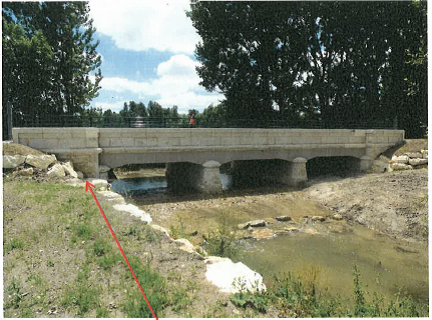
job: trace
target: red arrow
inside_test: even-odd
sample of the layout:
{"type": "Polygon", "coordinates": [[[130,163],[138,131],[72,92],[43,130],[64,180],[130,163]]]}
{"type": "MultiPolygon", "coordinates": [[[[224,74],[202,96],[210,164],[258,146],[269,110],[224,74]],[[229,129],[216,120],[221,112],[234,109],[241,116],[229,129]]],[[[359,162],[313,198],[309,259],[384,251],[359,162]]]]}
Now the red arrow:
{"type": "Polygon", "coordinates": [[[131,272],[131,273],[135,280],[145,300],[155,319],[158,320],[158,318],[152,308],[135,274],[122,248],[109,222],[95,195],[93,190],[92,187],[94,188],[95,186],[89,182],[87,181],[86,180],[85,191],[91,190],[90,191],[109,229],[110,230],[113,237],[116,242],[118,247],[122,254],[124,259],[126,262],[131,272]]]}

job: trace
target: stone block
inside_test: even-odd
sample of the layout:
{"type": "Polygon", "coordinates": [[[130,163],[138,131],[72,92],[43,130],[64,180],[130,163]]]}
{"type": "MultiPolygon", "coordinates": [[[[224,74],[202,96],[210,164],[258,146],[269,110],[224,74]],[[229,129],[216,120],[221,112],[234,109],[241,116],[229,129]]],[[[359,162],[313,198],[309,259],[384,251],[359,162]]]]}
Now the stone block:
{"type": "Polygon", "coordinates": [[[424,159],[428,159],[428,150],[421,150],[423,160],[424,159]]]}
{"type": "Polygon", "coordinates": [[[26,156],[19,155],[11,156],[7,155],[3,155],[3,168],[10,169],[12,169],[17,167],[21,165],[25,162],[26,156]]]}
{"type": "Polygon", "coordinates": [[[409,161],[409,157],[405,155],[400,155],[402,156],[393,156],[391,160],[392,163],[407,164],[409,161]]]}
{"type": "Polygon", "coordinates": [[[40,156],[32,155],[28,155],[26,158],[25,162],[30,165],[38,169],[46,170],[48,167],[50,165],[56,161],[56,157],[53,155],[44,155],[40,156]]]}
{"type": "Polygon", "coordinates": [[[411,159],[419,158],[423,158],[423,156],[421,152],[413,152],[411,153],[405,153],[405,155],[409,157],[411,159]]]}
{"type": "Polygon", "coordinates": [[[63,177],[66,175],[65,171],[62,165],[60,164],[55,164],[47,173],[48,176],[63,177]]]}
{"type": "Polygon", "coordinates": [[[409,159],[409,165],[416,166],[423,165],[428,163],[428,160],[426,159],[421,158],[417,158],[415,159],[409,159]]]}
{"type": "Polygon", "coordinates": [[[411,165],[409,165],[401,163],[392,163],[391,166],[392,169],[396,171],[405,170],[409,170],[413,169],[411,165]]]}

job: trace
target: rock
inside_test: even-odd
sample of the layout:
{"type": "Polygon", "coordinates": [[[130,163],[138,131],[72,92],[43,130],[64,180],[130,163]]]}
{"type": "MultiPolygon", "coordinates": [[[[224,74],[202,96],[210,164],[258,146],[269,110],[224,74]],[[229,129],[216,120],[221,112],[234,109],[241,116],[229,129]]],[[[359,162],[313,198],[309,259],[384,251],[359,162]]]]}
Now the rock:
{"type": "Polygon", "coordinates": [[[317,234],[317,230],[310,228],[305,229],[303,231],[304,233],[313,235],[317,234]]]}
{"type": "Polygon", "coordinates": [[[65,184],[68,185],[75,187],[85,187],[85,182],[84,182],[81,180],[77,178],[71,178],[73,179],[69,179],[65,181],[65,184]]]}
{"type": "Polygon", "coordinates": [[[102,187],[106,189],[110,188],[109,187],[109,182],[103,179],[89,178],[88,181],[94,185],[96,189],[98,189],[102,187]]]}
{"type": "Polygon", "coordinates": [[[407,164],[409,160],[409,157],[405,155],[400,155],[402,156],[393,156],[391,161],[392,163],[407,164]]]}
{"type": "Polygon", "coordinates": [[[99,168],[99,173],[103,173],[107,172],[111,170],[111,168],[105,165],[100,165],[99,168]]]}
{"type": "Polygon", "coordinates": [[[260,229],[258,230],[254,230],[251,235],[253,238],[258,239],[264,239],[273,237],[274,233],[271,229],[260,229]]]}
{"type": "Polygon", "coordinates": [[[409,160],[409,164],[413,166],[423,165],[428,163],[428,160],[427,159],[419,158],[414,158],[416,159],[411,159],[409,160]]]}
{"type": "Polygon", "coordinates": [[[335,233],[343,233],[344,229],[345,228],[341,225],[333,225],[329,227],[330,231],[330,232],[335,233]]]}
{"type": "Polygon", "coordinates": [[[318,221],[322,222],[326,220],[326,218],[322,216],[314,216],[310,219],[315,222],[318,221]]]}
{"type": "Polygon", "coordinates": [[[428,159],[428,150],[421,150],[423,160],[424,159],[428,159]]]}
{"type": "Polygon", "coordinates": [[[73,168],[72,163],[69,161],[63,164],[62,165],[67,176],[68,175],[69,175],[75,178],[78,178],[78,174],[77,173],[73,168]]]}
{"type": "Polygon", "coordinates": [[[181,245],[179,249],[189,253],[195,252],[195,247],[186,239],[178,239],[173,241],[176,243],[182,244],[181,245]]]}
{"type": "Polygon", "coordinates": [[[421,152],[415,152],[411,153],[405,153],[405,155],[412,159],[415,158],[421,158],[423,157],[421,152]]]}
{"type": "Polygon", "coordinates": [[[334,214],[330,217],[334,220],[338,220],[336,221],[343,220],[343,216],[341,214],[335,213],[337,214],[334,214]]]}
{"type": "Polygon", "coordinates": [[[50,165],[56,161],[56,157],[53,155],[41,155],[43,156],[28,155],[25,160],[26,163],[38,169],[46,170],[48,167],[50,165]]]}
{"type": "Polygon", "coordinates": [[[392,172],[393,170],[389,162],[383,161],[379,159],[376,160],[375,159],[372,165],[371,171],[380,173],[387,172],[392,172]]]}
{"type": "Polygon", "coordinates": [[[405,170],[411,170],[412,168],[412,166],[410,165],[408,165],[400,163],[392,163],[391,168],[392,166],[392,169],[396,171],[405,170]]]}
{"type": "Polygon", "coordinates": [[[23,169],[18,172],[19,175],[24,176],[29,176],[33,175],[34,171],[34,169],[32,168],[26,168],[28,169],[23,169]]]}
{"type": "Polygon", "coordinates": [[[99,194],[103,196],[109,200],[110,201],[121,204],[125,204],[125,200],[124,199],[121,195],[111,191],[103,191],[101,190],[96,193],[99,194]]]}
{"type": "Polygon", "coordinates": [[[251,227],[262,227],[266,226],[266,221],[264,220],[256,220],[248,222],[251,227]]]}
{"type": "Polygon", "coordinates": [[[19,155],[11,156],[7,155],[3,155],[3,168],[7,169],[11,169],[15,168],[19,166],[25,162],[26,156],[19,155]]]}
{"type": "Polygon", "coordinates": [[[76,171],[77,177],[79,179],[83,179],[84,178],[84,174],[80,171],[76,171]]]}
{"type": "Polygon", "coordinates": [[[248,221],[247,223],[239,224],[237,225],[239,226],[237,226],[239,230],[243,230],[248,228],[249,226],[250,228],[250,224],[248,221]]]}
{"type": "Polygon", "coordinates": [[[53,167],[48,170],[47,175],[49,176],[64,177],[66,175],[63,166],[60,164],[55,164],[53,167]]]}
{"type": "Polygon", "coordinates": [[[147,213],[136,206],[131,204],[114,204],[113,208],[118,211],[127,212],[143,221],[143,222],[150,223],[152,220],[151,216],[147,213]]]}
{"type": "Polygon", "coordinates": [[[108,172],[101,172],[103,173],[99,173],[99,179],[108,180],[108,172]]]}
{"type": "Polygon", "coordinates": [[[284,222],[288,221],[290,221],[293,219],[289,216],[285,215],[286,216],[281,216],[274,218],[278,221],[284,222]]]}
{"type": "Polygon", "coordinates": [[[293,232],[291,233],[295,232],[298,232],[299,230],[298,228],[293,226],[290,226],[283,229],[289,232],[293,232]]]}
{"type": "Polygon", "coordinates": [[[167,229],[160,226],[159,225],[151,224],[150,226],[154,229],[163,233],[167,236],[169,237],[169,233],[167,229]]]}
{"type": "Polygon", "coordinates": [[[266,289],[262,276],[249,268],[241,262],[233,263],[229,258],[213,257],[208,257],[205,261],[207,264],[207,270],[205,275],[207,279],[216,286],[218,287],[221,292],[232,293],[236,293],[244,290],[248,290],[252,292],[258,291],[265,291],[266,289]],[[242,285],[238,285],[240,281],[242,285]]]}

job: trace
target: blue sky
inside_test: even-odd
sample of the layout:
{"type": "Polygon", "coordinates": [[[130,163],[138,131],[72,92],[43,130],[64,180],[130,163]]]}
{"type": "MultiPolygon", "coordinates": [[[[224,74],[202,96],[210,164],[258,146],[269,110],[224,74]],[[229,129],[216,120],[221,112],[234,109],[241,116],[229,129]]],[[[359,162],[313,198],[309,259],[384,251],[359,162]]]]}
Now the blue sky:
{"type": "Polygon", "coordinates": [[[99,96],[93,100],[90,106],[119,111],[125,101],[145,102],[146,106],[149,100],[157,101],[164,107],[178,106],[181,113],[193,108],[202,110],[212,103],[216,104],[225,97],[219,93],[208,93],[203,87],[199,86],[200,79],[194,70],[198,64],[193,53],[195,46],[200,39],[184,11],[189,9],[189,0],[141,1],[125,1],[121,2],[111,1],[90,1],[90,16],[94,21],[94,25],[97,29],[94,38],[100,41],[98,51],[102,57],[102,63],[101,67],[103,78],[99,96]]]}

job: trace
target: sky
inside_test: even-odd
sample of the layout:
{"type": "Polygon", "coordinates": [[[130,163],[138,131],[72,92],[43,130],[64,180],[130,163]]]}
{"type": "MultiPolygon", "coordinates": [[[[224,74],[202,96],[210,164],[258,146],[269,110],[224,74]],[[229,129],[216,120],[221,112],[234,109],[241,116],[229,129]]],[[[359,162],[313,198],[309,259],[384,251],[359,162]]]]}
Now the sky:
{"type": "Polygon", "coordinates": [[[212,103],[216,104],[225,97],[218,93],[210,93],[198,84],[201,80],[194,69],[199,64],[194,55],[195,46],[200,40],[190,19],[186,17],[185,10],[189,10],[189,0],[129,1],[95,0],[90,2],[90,17],[94,20],[93,25],[97,30],[93,39],[101,41],[97,50],[102,57],[102,63],[101,68],[103,79],[100,84],[99,97],[93,99],[90,106],[104,109],[109,109],[118,112],[126,101],[144,102],[146,106],[150,100],[156,101],[164,107],[178,106],[179,112],[184,113],[193,108],[201,111],[212,103]]]}

